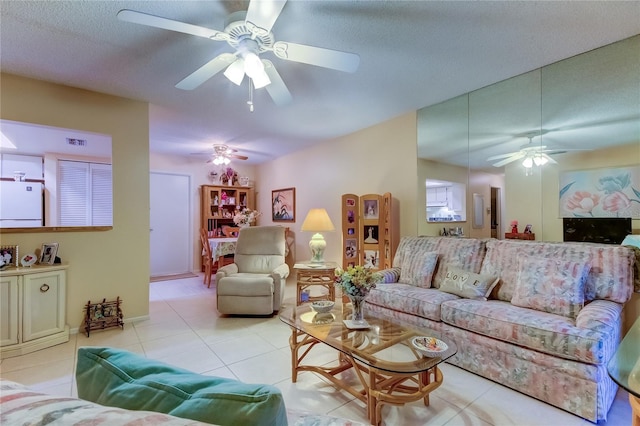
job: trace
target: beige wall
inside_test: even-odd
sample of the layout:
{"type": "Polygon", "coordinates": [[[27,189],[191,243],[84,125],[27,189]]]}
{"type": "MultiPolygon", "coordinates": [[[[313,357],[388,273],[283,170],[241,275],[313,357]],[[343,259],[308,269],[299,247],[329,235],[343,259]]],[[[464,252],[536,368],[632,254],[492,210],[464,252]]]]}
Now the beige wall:
{"type": "Polygon", "coordinates": [[[305,260],[310,258],[308,243],[312,234],[299,231],[309,209],[316,207],[325,207],[337,231],[324,233],[327,244],[325,259],[340,262],[342,258],[341,241],[341,195],[347,193],[362,194],[390,192],[399,208],[400,236],[416,234],[416,177],[417,173],[416,156],[416,113],[412,112],[350,135],[333,140],[277,159],[269,163],[258,166],[256,172],[257,204],[264,216],[259,220],[260,225],[271,225],[271,190],[292,187],[296,187],[296,223],[286,223],[296,235],[295,260],[305,260]]]}
{"type": "Polygon", "coordinates": [[[112,299],[119,295],[123,300],[123,310],[126,318],[144,317],[148,315],[149,259],[149,153],[149,111],[146,103],[5,74],[0,74],[0,118],[12,120],[108,134],[112,136],[114,216],[113,230],[98,232],[17,233],[0,233],[1,244],[18,244],[21,253],[36,251],[46,242],[60,243],[59,254],[64,263],[69,263],[67,295],[67,322],[72,329],[82,327],[83,309],[88,300],[112,299]]]}

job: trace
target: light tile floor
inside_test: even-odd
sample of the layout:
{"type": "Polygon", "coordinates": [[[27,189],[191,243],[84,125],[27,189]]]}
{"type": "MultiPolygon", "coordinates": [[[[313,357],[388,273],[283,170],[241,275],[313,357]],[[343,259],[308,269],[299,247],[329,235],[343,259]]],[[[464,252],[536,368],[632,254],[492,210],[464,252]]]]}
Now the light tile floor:
{"type": "MultiPolygon", "coordinates": [[[[272,384],[281,390],[288,408],[340,417],[367,424],[364,406],[347,393],[336,390],[332,385],[309,371],[300,374],[297,383],[291,383],[289,340],[290,329],[277,318],[220,317],[216,311],[214,286],[205,288],[201,277],[157,282],[150,284],[150,320],[125,325],[124,330],[114,329],[92,332],[89,338],[84,334],[71,335],[70,342],[19,357],[5,359],[0,364],[0,377],[28,385],[34,389],[63,396],[77,396],[74,375],[77,348],[83,346],[111,346],[125,349],[200,373],[237,379],[247,382],[272,384]]],[[[431,395],[429,408],[418,402],[401,407],[387,406],[383,409],[384,425],[496,425],[586,426],[592,423],[446,363],[442,368],[445,382],[431,395]]],[[[631,425],[631,412],[627,393],[620,390],[604,425],[631,425]]],[[[335,361],[335,352],[317,347],[313,360],[322,364],[335,361]]],[[[295,285],[293,281],[287,284],[285,306],[295,305],[295,285]]]]}

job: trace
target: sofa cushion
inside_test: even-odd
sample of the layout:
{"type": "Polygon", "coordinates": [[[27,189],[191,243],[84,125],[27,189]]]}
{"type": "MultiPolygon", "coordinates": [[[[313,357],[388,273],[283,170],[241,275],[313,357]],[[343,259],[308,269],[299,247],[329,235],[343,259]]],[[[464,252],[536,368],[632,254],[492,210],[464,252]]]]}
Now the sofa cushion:
{"type": "Polygon", "coordinates": [[[405,254],[410,256],[427,252],[436,252],[440,242],[443,237],[433,237],[424,236],[420,237],[402,237],[396,251],[392,265],[394,267],[401,268],[405,255],[405,254]]]}
{"type": "Polygon", "coordinates": [[[434,321],[441,321],[440,306],[443,301],[459,299],[458,296],[433,289],[421,288],[407,284],[398,283],[394,284],[379,284],[376,288],[372,289],[366,300],[368,304],[378,305],[395,311],[399,311],[434,321]]]}
{"type": "MultiPolygon", "coordinates": [[[[448,268],[455,267],[474,273],[479,273],[481,268],[486,249],[486,240],[467,238],[443,237],[438,247],[439,260],[433,278],[432,287],[439,288],[445,279],[448,268]]],[[[498,274],[488,274],[492,276],[498,274]]]]}
{"type": "Polygon", "coordinates": [[[516,345],[563,358],[594,364],[603,364],[612,356],[617,345],[618,335],[602,329],[587,329],[576,327],[573,320],[563,316],[515,306],[507,302],[494,300],[482,301],[467,299],[444,301],[441,308],[442,321],[450,325],[516,345]]]}
{"type": "Polygon", "coordinates": [[[511,303],[518,306],[561,315],[575,319],[584,304],[584,294],[586,278],[590,269],[589,261],[576,262],[559,259],[534,258],[522,255],[518,260],[518,274],[517,283],[511,303]]]}
{"type": "Polygon", "coordinates": [[[217,285],[216,291],[218,296],[225,296],[229,295],[250,297],[267,296],[272,296],[274,292],[274,280],[269,274],[256,274],[238,273],[220,279],[217,285]]]}
{"type": "Polygon", "coordinates": [[[287,425],[285,405],[281,393],[277,388],[268,385],[246,384],[235,380],[201,375],[140,356],[130,352],[113,348],[83,347],[78,350],[76,376],[78,396],[83,399],[105,405],[135,410],[148,410],[215,424],[224,425],[250,424],[255,425],[287,425]]]}
{"type": "Polygon", "coordinates": [[[440,286],[440,290],[449,293],[457,295],[461,297],[482,300],[486,300],[493,288],[498,283],[499,278],[495,276],[477,274],[454,267],[450,267],[447,272],[444,282],[440,286]]]}
{"type": "Polygon", "coordinates": [[[2,415],[0,423],[4,425],[98,425],[121,426],[144,425],[180,426],[203,426],[208,424],[206,423],[175,417],[165,414],[147,411],[135,411],[104,406],[75,398],[50,395],[31,390],[20,384],[2,379],[0,383],[0,393],[2,397],[0,411],[2,415]]]}
{"type": "Polygon", "coordinates": [[[434,252],[425,252],[423,253],[405,254],[403,260],[400,272],[400,277],[398,282],[413,285],[418,287],[427,288],[431,287],[432,276],[438,261],[438,253],[434,252]]]}
{"type": "Polygon", "coordinates": [[[394,283],[398,282],[400,275],[401,268],[397,267],[394,267],[390,268],[378,271],[382,277],[381,283],[394,283]]]}
{"type": "Polygon", "coordinates": [[[589,259],[591,264],[591,269],[587,278],[585,292],[585,301],[596,299],[602,299],[620,303],[624,303],[630,299],[633,289],[633,271],[634,255],[632,250],[627,247],[611,245],[588,243],[557,243],[530,241],[502,240],[489,240],[487,244],[487,251],[482,265],[481,274],[500,275],[500,281],[490,297],[506,301],[511,301],[517,281],[517,270],[514,266],[519,256],[526,256],[562,259],[577,262],[589,259]]]}

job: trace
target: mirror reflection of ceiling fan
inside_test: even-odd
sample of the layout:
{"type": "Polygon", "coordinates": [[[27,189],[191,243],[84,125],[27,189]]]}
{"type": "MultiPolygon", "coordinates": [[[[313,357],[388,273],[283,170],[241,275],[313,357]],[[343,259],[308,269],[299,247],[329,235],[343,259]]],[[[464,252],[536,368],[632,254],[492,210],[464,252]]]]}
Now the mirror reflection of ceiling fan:
{"type": "MultiPolygon", "coordinates": [[[[286,0],[251,0],[247,11],[236,12],[228,16],[225,29],[220,31],[131,10],[125,9],[118,12],[117,17],[123,21],[169,30],[206,38],[216,41],[225,41],[236,51],[232,53],[223,53],[217,56],[178,83],[175,87],[185,90],[193,90],[224,69],[224,75],[238,86],[247,74],[253,87],[260,88],[264,86],[276,105],[284,105],[293,100],[289,90],[270,60],[260,58],[261,53],[271,51],[277,58],[353,73],[358,69],[360,57],[356,54],[282,41],[276,41],[271,29],[286,4],[286,0]]],[[[251,100],[249,104],[251,111],[253,106],[251,100]]]]}
{"type": "Polygon", "coordinates": [[[540,135],[539,131],[525,136],[530,139],[527,144],[521,146],[519,151],[493,156],[486,159],[488,161],[501,160],[491,164],[495,167],[501,167],[518,160],[522,159],[522,165],[528,169],[534,166],[542,166],[548,163],[557,165],[557,161],[550,156],[565,153],[569,151],[586,151],[589,149],[550,149],[545,145],[539,145],[533,144],[533,138],[540,135]]]}
{"type": "Polygon", "coordinates": [[[237,150],[233,149],[228,146],[224,144],[214,144],[213,147],[213,152],[210,159],[206,163],[212,163],[215,165],[228,165],[232,159],[247,160],[248,158],[247,156],[236,154],[237,150]]]}

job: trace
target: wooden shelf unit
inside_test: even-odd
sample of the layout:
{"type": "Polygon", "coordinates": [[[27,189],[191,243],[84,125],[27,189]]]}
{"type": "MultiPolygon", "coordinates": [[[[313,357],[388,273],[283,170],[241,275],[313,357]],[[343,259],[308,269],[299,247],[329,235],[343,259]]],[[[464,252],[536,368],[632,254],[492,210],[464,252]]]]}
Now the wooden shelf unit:
{"type": "Polygon", "coordinates": [[[221,231],[222,225],[236,226],[233,221],[233,217],[236,211],[246,208],[255,210],[254,195],[253,187],[233,186],[201,185],[201,227],[211,233],[218,235],[221,231]],[[222,197],[225,193],[225,198],[222,197]]]}

